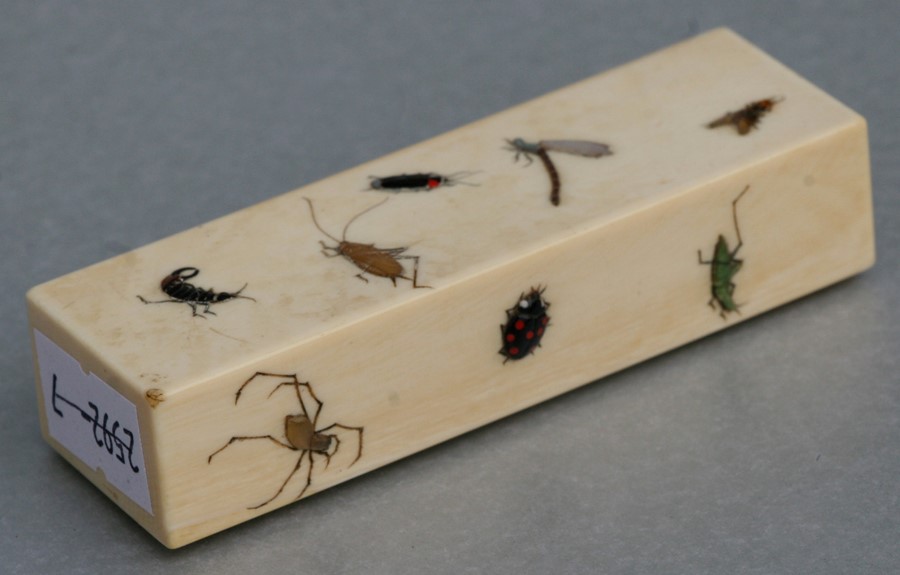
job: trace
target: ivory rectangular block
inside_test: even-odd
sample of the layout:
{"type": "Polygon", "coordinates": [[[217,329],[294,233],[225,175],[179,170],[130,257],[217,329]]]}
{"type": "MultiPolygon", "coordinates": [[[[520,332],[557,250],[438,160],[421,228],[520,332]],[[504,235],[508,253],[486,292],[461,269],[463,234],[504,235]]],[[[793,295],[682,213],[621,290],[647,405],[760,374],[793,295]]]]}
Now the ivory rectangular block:
{"type": "Polygon", "coordinates": [[[866,269],[875,261],[865,123],[856,114],[728,30],[715,30],[617,69],[295,191],[36,287],[27,295],[34,336],[41,427],[48,442],[164,545],[178,547],[272,510],[715,331],[722,329],[866,269]],[[452,180],[425,191],[362,191],[370,177],[420,173],[455,174],[452,180]],[[707,123],[754,100],[780,98],[750,133],[741,136],[732,125],[708,130],[707,123]],[[181,283],[242,295],[215,302],[141,302],[206,297],[181,283]],[[551,159],[560,182],[560,206],[550,204],[551,176],[540,156],[551,159]],[[550,141],[579,140],[608,144],[613,155],[586,157],[591,145],[550,141]],[[519,164],[504,142],[523,138],[519,164]],[[538,296],[527,295],[538,286],[549,309],[542,315],[538,296]],[[720,238],[720,262],[708,263],[720,238]],[[309,198],[322,231],[313,223],[309,198]],[[403,247],[404,253],[374,250],[403,247]]]}

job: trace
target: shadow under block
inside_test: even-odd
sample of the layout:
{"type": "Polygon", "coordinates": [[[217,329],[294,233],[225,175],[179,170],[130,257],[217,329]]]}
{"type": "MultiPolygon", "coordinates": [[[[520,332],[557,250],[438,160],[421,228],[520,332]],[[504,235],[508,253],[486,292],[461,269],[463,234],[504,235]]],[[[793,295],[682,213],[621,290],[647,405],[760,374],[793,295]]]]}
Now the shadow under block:
{"type": "Polygon", "coordinates": [[[28,293],[43,434],[50,444],[163,544],[176,548],[294,501],[721,329],[862,271],[875,262],[866,125],[859,116],[728,30],[719,29],[399,152],[36,287],[28,293]],[[503,141],[519,137],[529,142],[558,139],[606,142],[614,155],[596,158],[549,150],[561,182],[561,204],[549,204],[550,176],[536,153],[516,163],[503,141]],[[144,304],[138,299],[165,300],[160,282],[174,270],[194,266],[200,271],[186,283],[245,296],[211,304],[209,315],[184,303],[144,304]],[[361,191],[373,175],[466,172],[465,181],[417,192],[361,191]],[[732,127],[708,129],[705,124],[752,101],[770,97],[783,99],[744,137],[732,127]],[[315,227],[306,198],[311,199],[320,226],[336,239],[355,215],[389,198],[352,222],[346,240],[382,248],[407,247],[405,254],[356,253],[356,261],[322,249],[339,243],[315,227]],[[723,310],[712,294],[713,252],[720,235],[728,246],[714,273],[740,310],[723,310]],[[521,296],[540,286],[550,323],[517,310],[521,296]],[[542,326],[546,331],[532,355],[508,361],[499,349],[526,351],[542,326]],[[412,287],[411,279],[415,260],[397,259],[404,271],[389,270],[396,255],[418,256],[418,290],[412,287]],[[355,277],[378,260],[381,272],[355,277]]]}

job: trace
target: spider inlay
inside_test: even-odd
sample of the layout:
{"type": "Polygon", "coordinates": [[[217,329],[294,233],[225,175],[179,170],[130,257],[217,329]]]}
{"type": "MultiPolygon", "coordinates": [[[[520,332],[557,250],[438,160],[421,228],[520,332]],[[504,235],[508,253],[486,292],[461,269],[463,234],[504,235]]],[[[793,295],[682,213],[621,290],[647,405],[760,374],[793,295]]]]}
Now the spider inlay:
{"type": "Polygon", "coordinates": [[[362,456],[364,428],[335,423],[319,429],[318,424],[323,405],[308,382],[300,382],[296,374],[280,374],[264,372],[257,372],[243,383],[235,394],[235,405],[237,405],[245,388],[259,378],[276,378],[282,380],[274,386],[267,399],[284,387],[292,387],[295,392],[301,412],[284,416],[284,438],[278,438],[270,434],[258,435],[232,436],[226,444],[209,455],[207,463],[212,464],[213,458],[235,443],[247,441],[264,440],[280,447],[299,453],[296,463],[291,471],[274,494],[263,502],[247,508],[257,509],[269,504],[278,497],[303,465],[304,461],[308,462],[304,486],[294,499],[301,499],[311,485],[317,456],[325,457],[325,470],[342,447],[342,434],[347,441],[349,434],[355,434],[357,446],[356,456],[347,467],[354,465],[362,456]]]}

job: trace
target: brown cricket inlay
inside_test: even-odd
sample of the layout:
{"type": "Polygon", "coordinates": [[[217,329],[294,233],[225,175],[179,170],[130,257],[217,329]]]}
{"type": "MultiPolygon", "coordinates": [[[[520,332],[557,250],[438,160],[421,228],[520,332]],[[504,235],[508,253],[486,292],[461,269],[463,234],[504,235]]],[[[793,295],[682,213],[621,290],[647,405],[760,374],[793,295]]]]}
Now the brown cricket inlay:
{"type": "Polygon", "coordinates": [[[346,236],[348,228],[357,218],[378,207],[385,203],[389,198],[373,205],[352,217],[344,227],[341,239],[336,238],[323,229],[317,221],[312,202],[309,198],[302,198],[308,203],[311,216],[314,224],[324,235],[337,242],[337,246],[329,246],[320,240],[323,255],[330,258],[340,256],[350,261],[362,271],[355,276],[368,283],[368,279],[362,274],[369,274],[390,279],[393,285],[397,286],[397,279],[404,279],[412,282],[412,288],[429,288],[432,286],[418,285],[417,280],[419,261],[419,256],[404,254],[409,247],[381,248],[373,244],[366,244],[347,241],[346,236]],[[411,260],[413,264],[413,271],[412,278],[405,274],[405,269],[400,260],[411,260]]]}

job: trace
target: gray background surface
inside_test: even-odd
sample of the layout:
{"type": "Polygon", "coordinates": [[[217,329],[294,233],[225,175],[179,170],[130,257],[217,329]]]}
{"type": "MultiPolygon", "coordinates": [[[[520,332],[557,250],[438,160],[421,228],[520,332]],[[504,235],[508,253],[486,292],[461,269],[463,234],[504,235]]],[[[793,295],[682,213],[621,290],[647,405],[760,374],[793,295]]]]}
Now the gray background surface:
{"type": "Polygon", "coordinates": [[[884,2],[413,2],[120,2],[5,1],[0,6],[0,243],[5,247],[0,277],[0,374],[0,572],[5,573],[238,573],[900,573],[900,373],[900,331],[898,110],[900,3],[884,2]],[[27,288],[457,127],[722,24],[732,28],[863,115],[870,123],[879,264],[849,281],[310,498],[177,551],[164,549],[42,442],[39,433],[24,297],[27,288]]]}

